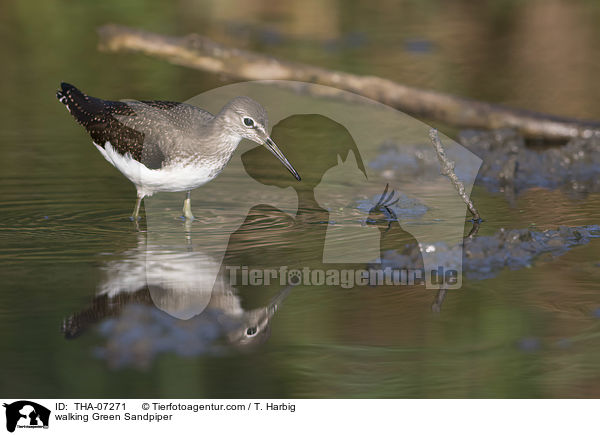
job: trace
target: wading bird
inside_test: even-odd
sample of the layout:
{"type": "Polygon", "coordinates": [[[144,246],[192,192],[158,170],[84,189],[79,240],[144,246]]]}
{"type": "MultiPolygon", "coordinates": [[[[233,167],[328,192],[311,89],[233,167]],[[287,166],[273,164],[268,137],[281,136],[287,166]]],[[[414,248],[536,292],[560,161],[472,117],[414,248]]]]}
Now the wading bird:
{"type": "Polygon", "coordinates": [[[188,191],[184,203],[183,214],[186,219],[193,220],[191,205],[191,191],[215,178],[227,165],[240,141],[244,138],[263,145],[280,160],[296,179],[300,181],[300,176],[269,136],[266,111],[259,103],[247,97],[236,97],[230,101],[215,115],[189,104],[166,101],[111,101],[88,96],[72,85],[63,82],[57,96],[77,121],[84,126],[100,153],[135,185],[137,190],[137,199],[132,218],[137,221],[142,198],[161,191],[170,192],[188,191]]]}

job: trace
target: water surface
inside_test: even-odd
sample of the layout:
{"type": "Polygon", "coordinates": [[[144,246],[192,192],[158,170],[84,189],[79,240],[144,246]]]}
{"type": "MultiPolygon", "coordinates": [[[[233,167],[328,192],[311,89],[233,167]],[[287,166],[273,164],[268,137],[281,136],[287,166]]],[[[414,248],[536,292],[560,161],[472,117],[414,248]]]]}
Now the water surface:
{"type": "MultiPolygon", "coordinates": [[[[94,27],[112,21],[175,34],[196,31],[272,54],[353,72],[379,75],[420,86],[528,108],[588,118],[600,118],[597,93],[598,9],[594,2],[580,1],[566,6],[561,2],[503,2],[503,9],[478,5],[451,6],[440,2],[390,4],[379,9],[360,2],[323,2],[311,13],[260,1],[259,6],[229,7],[218,2],[161,4],[73,4],[57,0],[42,4],[8,3],[0,7],[1,49],[9,59],[0,71],[0,87],[5,102],[0,109],[0,265],[0,313],[1,393],[13,397],[595,397],[600,394],[600,296],[600,241],[594,240],[557,255],[542,255],[520,270],[501,269],[492,279],[465,279],[462,289],[447,294],[439,313],[431,311],[436,292],[413,288],[361,287],[346,290],[334,287],[239,289],[239,303],[248,314],[282,299],[257,345],[231,347],[240,340],[219,336],[210,313],[186,326],[166,312],[180,309],[161,302],[143,280],[118,305],[100,297],[117,272],[131,271],[146,253],[147,234],[127,219],[133,207],[134,187],[103,159],[53,96],[60,80],[71,81],[91,93],[110,98],[159,98],[181,100],[225,83],[218,78],[139,56],[98,54],[94,27]],[[65,339],[64,322],[78,314],[84,320],[76,338],[65,339]],[[144,335],[136,337],[137,353],[119,333],[130,329],[144,335]],[[172,341],[156,348],[156,343],[166,336],[172,341]]],[[[599,193],[575,197],[563,189],[529,188],[510,201],[503,195],[476,184],[472,195],[485,219],[478,235],[493,235],[501,228],[542,230],[597,224],[600,213],[599,193]]],[[[299,207],[297,217],[268,209],[256,209],[251,224],[240,229],[228,257],[237,263],[315,265],[327,219],[308,202],[299,207]]],[[[165,256],[164,245],[182,252],[190,243],[176,209],[161,248],[149,252],[165,256]]],[[[312,155],[300,156],[292,163],[310,172],[312,155]]],[[[238,192],[233,183],[222,194],[233,202],[238,192]]],[[[239,324],[223,322],[223,331],[238,330],[239,324]]]]}

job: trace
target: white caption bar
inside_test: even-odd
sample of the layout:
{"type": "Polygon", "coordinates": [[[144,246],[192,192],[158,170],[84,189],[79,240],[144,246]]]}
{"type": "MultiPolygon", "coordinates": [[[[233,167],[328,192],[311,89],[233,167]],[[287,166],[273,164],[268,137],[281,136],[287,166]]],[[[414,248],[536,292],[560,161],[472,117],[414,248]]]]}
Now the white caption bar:
{"type": "Polygon", "coordinates": [[[273,434],[335,431],[335,433],[411,433],[478,434],[535,433],[554,434],[595,432],[597,428],[596,414],[600,400],[313,400],[243,399],[221,400],[204,399],[192,400],[149,399],[143,400],[120,399],[112,400],[78,399],[4,399],[3,423],[8,431],[17,434],[38,433],[34,429],[45,429],[42,434],[101,434],[140,430],[145,434],[184,433],[201,430],[227,430],[222,433],[248,433],[273,434]]]}

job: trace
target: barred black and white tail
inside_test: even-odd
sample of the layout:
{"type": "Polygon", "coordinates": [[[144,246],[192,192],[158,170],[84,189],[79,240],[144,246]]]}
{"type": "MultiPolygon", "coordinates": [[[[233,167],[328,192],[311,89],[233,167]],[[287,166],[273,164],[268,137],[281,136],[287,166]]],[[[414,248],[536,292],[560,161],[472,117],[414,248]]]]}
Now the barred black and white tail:
{"type": "Polygon", "coordinates": [[[56,96],[59,101],[64,104],[69,112],[71,112],[71,110],[69,106],[69,101],[67,97],[66,86],[72,86],[65,83],[61,83],[61,88],[63,88],[64,89],[56,91],[56,96]]]}
{"type": "Polygon", "coordinates": [[[104,114],[105,108],[106,106],[103,100],[86,95],[74,86],[63,82],[61,85],[61,90],[57,91],[56,95],[59,101],[65,105],[69,111],[77,121],[84,126],[87,127],[96,119],[104,114]]]}

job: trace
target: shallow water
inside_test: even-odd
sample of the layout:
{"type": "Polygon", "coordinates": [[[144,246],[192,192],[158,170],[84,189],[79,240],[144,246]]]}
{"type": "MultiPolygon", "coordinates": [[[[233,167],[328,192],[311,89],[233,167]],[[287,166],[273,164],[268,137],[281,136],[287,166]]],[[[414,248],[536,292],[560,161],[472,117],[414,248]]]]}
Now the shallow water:
{"type": "MultiPolygon", "coordinates": [[[[201,309],[206,300],[163,296],[190,282],[185,272],[210,263],[212,252],[193,248],[205,242],[198,226],[189,229],[179,219],[181,194],[169,211],[157,198],[145,208],[160,211],[161,220],[138,231],[128,217],[134,204],[134,187],[101,157],[53,95],[60,80],[71,81],[100,96],[183,99],[224,83],[213,77],[137,56],[98,54],[95,49],[94,26],[113,20],[177,34],[206,28],[209,35],[227,40],[244,33],[254,49],[360,73],[377,74],[440,90],[542,110],[564,109],[563,114],[600,118],[596,81],[599,63],[575,57],[579,69],[571,95],[563,88],[546,95],[544,83],[525,83],[521,72],[540,69],[529,65],[525,53],[515,57],[516,69],[499,73],[497,59],[489,56],[490,48],[512,50],[508,40],[522,38],[503,29],[511,23],[525,36],[521,23],[530,16],[562,14],[561,5],[512,7],[505,13],[470,8],[471,16],[433,1],[429,13],[409,1],[400,20],[407,25],[399,34],[397,22],[357,2],[351,20],[337,3],[329,5],[333,13],[318,12],[336,32],[321,34],[300,18],[296,33],[288,34],[280,24],[296,14],[283,8],[272,15],[274,33],[264,34],[253,21],[261,14],[247,10],[248,21],[215,5],[209,20],[184,3],[168,10],[162,6],[117,14],[108,6],[75,6],[51,1],[45,14],[30,14],[25,3],[4,5],[2,33],[20,35],[18,46],[13,38],[2,38],[3,50],[17,59],[0,70],[2,94],[9,103],[0,107],[0,154],[2,161],[0,200],[0,313],[1,393],[15,397],[598,397],[600,388],[597,366],[600,362],[600,239],[534,257],[532,263],[517,270],[501,269],[489,279],[464,279],[462,289],[448,292],[439,313],[432,311],[437,291],[418,288],[313,286],[239,287],[237,300],[226,285],[206,311],[201,309]],[[177,257],[179,269],[147,275],[148,255],[177,257]],[[268,313],[268,328],[259,330],[250,344],[237,334],[260,323],[261,310],[276,303],[277,311],[268,313]],[[481,21],[495,24],[486,39],[474,37],[484,31],[481,21]],[[394,55],[380,47],[393,44],[407,47],[394,55]],[[493,71],[499,79],[492,85],[479,86],[493,71]],[[123,291],[117,302],[104,296],[117,288],[123,291]],[[181,321],[182,303],[186,316],[202,313],[181,321]],[[56,46],[63,47],[59,63],[56,46]]],[[[228,246],[225,263],[267,267],[289,265],[318,267],[329,216],[300,191],[291,195],[302,200],[297,215],[259,207],[228,246]]],[[[501,228],[537,231],[598,224],[600,214],[600,193],[574,196],[567,190],[531,187],[509,198],[504,193],[488,191],[484,183],[474,185],[473,198],[485,219],[477,235],[490,237],[501,228]]],[[[221,200],[194,206],[200,224],[215,218],[233,219],[230,209],[244,199],[234,179],[223,187],[221,200]]],[[[586,14],[598,13],[588,1],[569,9],[573,24],[570,43],[589,53],[597,52],[597,39],[587,39],[577,29],[596,29],[586,14]]],[[[560,68],[543,49],[541,55],[548,77],[562,77],[560,68]]],[[[313,155],[299,155],[293,161],[310,180],[313,155]]],[[[395,227],[389,231],[395,244],[407,242],[395,227]]],[[[545,44],[531,36],[524,52],[545,44]]],[[[264,179],[278,180],[282,173],[267,174],[264,179]]],[[[362,201],[376,200],[378,191],[362,201]]]]}

